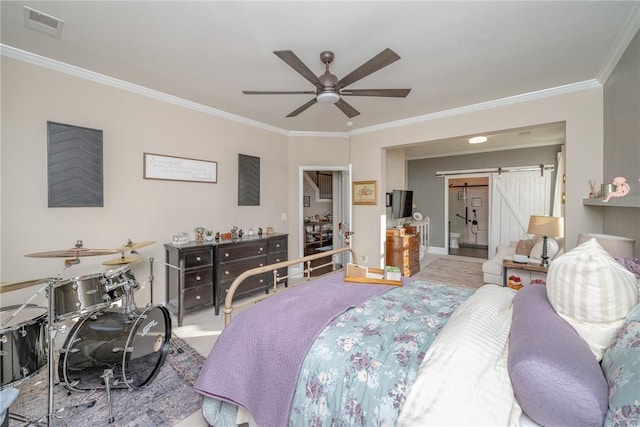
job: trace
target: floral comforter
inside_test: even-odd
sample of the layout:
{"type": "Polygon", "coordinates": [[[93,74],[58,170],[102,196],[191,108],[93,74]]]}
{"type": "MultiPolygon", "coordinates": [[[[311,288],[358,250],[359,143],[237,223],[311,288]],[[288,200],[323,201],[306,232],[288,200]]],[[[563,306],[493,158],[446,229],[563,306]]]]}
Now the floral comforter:
{"type": "Polygon", "coordinates": [[[401,408],[427,349],[457,307],[475,291],[470,289],[431,284],[421,280],[415,280],[402,288],[395,289],[370,299],[365,303],[338,316],[324,329],[310,349],[302,366],[291,408],[289,426],[372,426],[395,425],[401,408]]]}

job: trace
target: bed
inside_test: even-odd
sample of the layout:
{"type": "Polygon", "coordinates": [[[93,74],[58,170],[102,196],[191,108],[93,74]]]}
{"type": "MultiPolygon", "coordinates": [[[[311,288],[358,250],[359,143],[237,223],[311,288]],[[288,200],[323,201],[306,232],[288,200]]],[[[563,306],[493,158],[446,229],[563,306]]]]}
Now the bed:
{"type": "MultiPolygon", "coordinates": [[[[311,280],[312,256],[247,271],[232,284],[224,308],[226,327],[220,335],[198,377],[195,387],[204,397],[203,414],[210,425],[305,426],[353,425],[372,426],[472,425],[604,425],[622,425],[629,420],[640,421],[640,396],[633,396],[640,384],[640,318],[637,278],[611,264],[605,267],[616,274],[616,285],[632,283],[623,299],[618,292],[616,307],[620,306],[608,347],[597,360],[591,341],[578,334],[565,316],[567,309],[553,307],[550,289],[542,285],[530,285],[519,291],[490,284],[477,289],[429,283],[419,279],[403,278],[402,287],[345,282],[342,269],[311,280]],[[245,303],[252,305],[230,320],[234,310],[233,291],[245,278],[260,274],[275,274],[277,283],[288,281],[288,287],[245,303]],[[278,277],[275,271],[301,263],[305,280],[295,287],[290,277],[278,277]]],[[[580,266],[571,251],[564,255],[568,266],[580,266]]],[[[319,254],[334,259],[350,248],[319,254]]],[[[557,275],[577,274],[560,271],[557,275]]],[[[588,276],[592,271],[579,271],[588,276]]]]}

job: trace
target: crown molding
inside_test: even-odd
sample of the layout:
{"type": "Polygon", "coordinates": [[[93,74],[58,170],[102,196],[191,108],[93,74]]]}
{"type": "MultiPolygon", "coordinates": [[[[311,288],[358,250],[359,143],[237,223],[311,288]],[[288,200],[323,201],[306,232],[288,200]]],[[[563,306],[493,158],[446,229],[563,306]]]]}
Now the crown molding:
{"type": "Polygon", "coordinates": [[[74,76],[134,93],[151,98],[166,102],[214,116],[283,135],[289,135],[289,131],[210,107],[181,98],[101,74],[25,51],[6,45],[0,43],[0,55],[26,62],[74,76]]]}
{"type": "Polygon", "coordinates": [[[273,126],[180,98],[81,68],[15,48],[4,44],[0,44],[0,55],[19,60],[92,81],[117,88],[207,114],[264,130],[291,137],[326,137],[345,138],[355,135],[364,134],[458,115],[505,106],[582,90],[602,87],[601,83],[595,79],[513,96],[418,116],[371,126],[345,132],[291,131],[273,126]]]}
{"type": "Polygon", "coordinates": [[[597,79],[603,86],[613,71],[631,42],[640,29],[640,2],[637,2],[628,17],[619,34],[609,55],[606,59],[598,75],[597,79]]]}
{"type": "Polygon", "coordinates": [[[462,115],[467,113],[495,108],[555,96],[562,94],[580,91],[595,88],[601,88],[602,86],[596,79],[584,81],[528,93],[513,96],[466,106],[451,109],[386,123],[358,129],[350,132],[350,135],[355,135],[373,132],[435,120],[448,117],[462,115]]]}

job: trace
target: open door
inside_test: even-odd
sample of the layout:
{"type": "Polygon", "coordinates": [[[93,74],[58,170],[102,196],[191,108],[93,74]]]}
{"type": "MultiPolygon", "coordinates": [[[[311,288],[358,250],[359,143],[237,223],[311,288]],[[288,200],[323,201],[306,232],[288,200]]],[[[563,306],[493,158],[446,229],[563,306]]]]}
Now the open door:
{"type": "MultiPolygon", "coordinates": [[[[350,246],[344,233],[350,231],[351,217],[351,166],[344,167],[330,166],[301,166],[299,170],[299,228],[300,232],[298,241],[299,257],[306,255],[311,250],[335,249],[350,246]],[[330,224],[325,223],[319,224],[309,216],[314,216],[315,212],[309,213],[309,208],[305,209],[305,204],[314,205],[314,194],[305,194],[305,188],[309,189],[308,178],[306,172],[318,172],[331,173],[333,177],[332,203],[330,205],[330,224]],[[324,239],[330,232],[332,241],[323,241],[321,245],[315,243],[313,234],[319,226],[320,237],[324,239]]],[[[347,259],[338,259],[337,263],[343,265],[351,261],[347,259]]],[[[318,214],[324,219],[327,215],[326,211],[318,214]]],[[[343,258],[350,254],[338,254],[343,258]]]]}

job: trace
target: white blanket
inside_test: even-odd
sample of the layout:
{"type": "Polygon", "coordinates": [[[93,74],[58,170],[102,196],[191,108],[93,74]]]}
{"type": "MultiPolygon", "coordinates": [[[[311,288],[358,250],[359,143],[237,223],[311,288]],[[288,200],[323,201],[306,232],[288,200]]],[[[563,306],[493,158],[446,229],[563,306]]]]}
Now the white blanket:
{"type": "Polygon", "coordinates": [[[457,309],[427,352],[401,411],[398,422],[398,427],[408,427],[436,425],[441,426],[518,426],[521,410],[515,399],[507,369],[508,341],[512,315],[511,304],[515,291],[494,285],[484,285],[457,309]]]}

